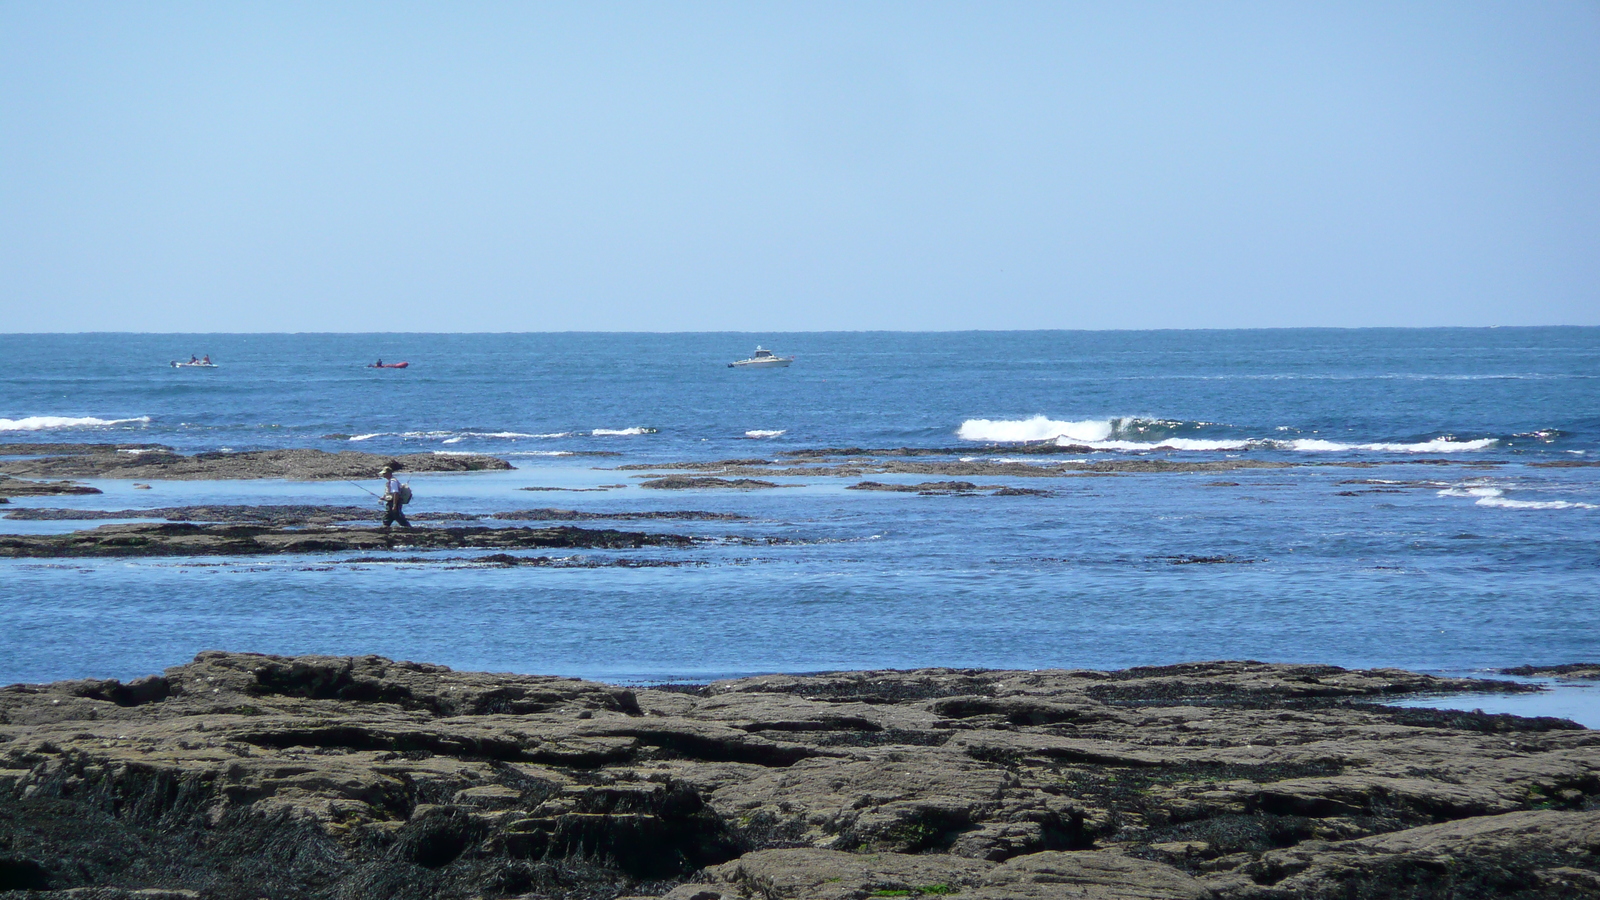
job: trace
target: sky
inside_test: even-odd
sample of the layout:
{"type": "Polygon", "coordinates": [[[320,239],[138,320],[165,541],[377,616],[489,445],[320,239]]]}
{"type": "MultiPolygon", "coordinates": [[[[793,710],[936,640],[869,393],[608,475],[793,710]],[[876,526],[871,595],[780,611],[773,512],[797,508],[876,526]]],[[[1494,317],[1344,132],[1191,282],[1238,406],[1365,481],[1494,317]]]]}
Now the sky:
{"type": "Polygon", "coordinates": [[[1600,325],[1600,1],[1572,2],[624,3],[0,2],[0,331],[742,331],[1600,325]]]}

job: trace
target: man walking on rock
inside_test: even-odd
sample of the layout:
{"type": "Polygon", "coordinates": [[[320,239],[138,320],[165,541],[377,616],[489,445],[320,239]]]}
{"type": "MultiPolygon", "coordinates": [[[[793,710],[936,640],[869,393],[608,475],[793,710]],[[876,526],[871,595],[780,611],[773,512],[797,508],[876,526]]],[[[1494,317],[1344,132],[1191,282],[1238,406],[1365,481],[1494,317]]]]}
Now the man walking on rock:
{"type": "Polygon", "coordinates": [[[402,494],[403,486],[394,475],[394,466],[386,464],[380,471],[380,475],[385,479],[385,488],[382,497],[384,504],[384,513],[381,526],[387,530],[395,521],[408,530],[412,527],[402,511],[406,499],[402,494]]]}

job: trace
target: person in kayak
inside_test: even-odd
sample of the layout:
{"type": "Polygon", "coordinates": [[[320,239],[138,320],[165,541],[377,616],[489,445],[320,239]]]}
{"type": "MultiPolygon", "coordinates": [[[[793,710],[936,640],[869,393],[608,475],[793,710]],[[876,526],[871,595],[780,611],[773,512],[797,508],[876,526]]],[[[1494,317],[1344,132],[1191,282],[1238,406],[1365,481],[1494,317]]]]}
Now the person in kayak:
{"type": "Polygon", "coordinates": [[[383,367],[383,362],[380,357],[373,366],[375,367],[383,367]]]}
{"type": "Polygon", "coordinates": [[[384,513],[381,526],[387,530],[396,521],[404,528],[410,529],[412,527],[403,512],[404,500],[402,494],[402,486],[394,474],[392,465],[385,465],[380,471],[381,477],[385,480],[384,493],[382,497],[384,504],[384,513]]]}

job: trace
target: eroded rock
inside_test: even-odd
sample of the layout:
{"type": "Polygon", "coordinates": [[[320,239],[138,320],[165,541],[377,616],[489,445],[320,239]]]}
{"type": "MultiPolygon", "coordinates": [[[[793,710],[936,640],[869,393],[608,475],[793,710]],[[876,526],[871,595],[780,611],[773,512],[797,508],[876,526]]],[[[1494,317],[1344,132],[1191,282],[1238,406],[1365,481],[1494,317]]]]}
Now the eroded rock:
{"type": "Polygon", "coordinates": [[[676,689],[631,689],[558,677],[475,673],[375,657],[280,657],[207,651],[190,663],[138,681],[86,680],[0,688],[0,878],[43,899],[92,889],[117,898],[142,889],[223,897],[402,898],[666,896],[689,900],[946,895],[1003,898],[1589,897],[1600,876],[1600,736],[1582,728],[1502,716],[1490,729],[1472,720],[1412,722],[1409,711],[1369,704],[1405,692],[1481,691],[1510,683],[1331,667],[1222,662],[1104,672],[941,669],[765,676],[676,689]]]}

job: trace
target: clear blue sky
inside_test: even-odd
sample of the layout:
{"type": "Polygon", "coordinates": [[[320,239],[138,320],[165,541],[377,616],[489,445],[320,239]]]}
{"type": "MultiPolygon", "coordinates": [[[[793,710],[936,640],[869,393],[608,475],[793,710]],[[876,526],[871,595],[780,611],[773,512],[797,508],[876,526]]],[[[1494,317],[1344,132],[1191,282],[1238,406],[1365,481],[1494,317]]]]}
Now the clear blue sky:
{"type": "Polygon", "coordinates": [[[1600,2],[929,3],[342,3],[24,2],[0,1],[0,331],[415,331],[948,329],[1600,324],[1600,2]]]}

